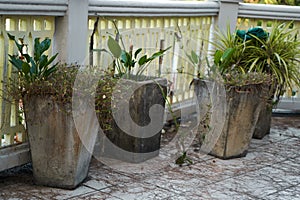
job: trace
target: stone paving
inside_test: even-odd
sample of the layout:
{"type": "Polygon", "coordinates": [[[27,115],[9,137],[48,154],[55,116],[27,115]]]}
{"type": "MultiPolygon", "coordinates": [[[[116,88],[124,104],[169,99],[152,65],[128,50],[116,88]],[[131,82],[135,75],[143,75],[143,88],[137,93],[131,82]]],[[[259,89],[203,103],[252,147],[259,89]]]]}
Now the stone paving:
{"type": "Polygon", "coordinates": [[[147,199],[173,199],[177,200],[204,199],[220,199],[224,200],[241,199],[250,199],[277,200],[284,199],[289,200],[296,199],[300,200],[300,117],[290,117],[285,118],[277,117],[273,117],[272,124],[271,133],[262,140],[257,140],[253,139],[248,153],[246,157],[227,160],[223,160],[217,159],[211,156],[201,156],[199,152],[194,152],[192,148],[189,154],[194,164],[180,167],[171,163],[166,167],[156,172],[141,174],[134,174],[117,171],[105,166],[96,160],[92,160],[87,180],[75,190],[65,190],[34,185],[30,166],[21,167],[18,171],[9,171],[0,173],[0,199],[9,199],[13,200],[26,199],[34,200],[37,199],[101,199],[120,200],[147,199]]]}

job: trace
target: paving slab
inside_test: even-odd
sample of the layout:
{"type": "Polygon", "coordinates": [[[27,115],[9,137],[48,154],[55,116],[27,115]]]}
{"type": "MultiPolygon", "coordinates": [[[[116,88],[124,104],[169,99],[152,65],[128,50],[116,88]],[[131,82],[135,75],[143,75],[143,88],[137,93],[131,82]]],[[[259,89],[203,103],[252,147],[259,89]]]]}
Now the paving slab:
{"type": "MultiPolygon", "coordinates": [[[[30,164],[10,170],[0,172],[0,200],[33,200],[37,199],[54,200],[66,199],[77,200],[85,199],[130,200],[146,200],[159,199],[166,200],[170,199],[175,200],[205,199],[235,200],[233,199],[266,200],[281,199],[286,200],[295,199],[300,199],[300,117],[295,117],[291,118],[273,117],[271,133],[262,140],[253,139],[246,157],[224,160],[200,153],[195,146],[191,146],[188,150],[188,155],[194,163],[190,165],[177,166],[174,162],[169,162],[166,166],[159,168],[158,163],[153,163],[153,168],[157,168],[158,170],[135,173],[115,170],[93,158],[90,167],[88,177],[79,187],[74,190],[66,190],[35,185],[33,180],[32,169],[30,164]]],[[[167,143],[166,138],[163,143],[167,143]]]]}

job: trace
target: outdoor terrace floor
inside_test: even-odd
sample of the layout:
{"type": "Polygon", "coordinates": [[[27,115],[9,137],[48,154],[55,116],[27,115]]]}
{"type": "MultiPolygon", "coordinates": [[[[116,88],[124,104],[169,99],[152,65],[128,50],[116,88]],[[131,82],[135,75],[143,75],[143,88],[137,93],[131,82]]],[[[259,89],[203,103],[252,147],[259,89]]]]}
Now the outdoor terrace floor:
{"type": "Polygon", "coordinates": [[[30,165],[24,166],[17,169],[7,171],[0,173],[0,199],[9,199],[13,200],[24,199],[100,199],[124,199],[128,200],[137,199],[170,199],[174,200],[187,199],[230,199],[258,199],[275,200],[285,199],[289,200],[296,199],[300,199],[300,117],[272,117],[272,124],[271,133],[262,140],[253,139],[248,153],[246,157],[227,160],[222,160],[209,156],[202,157],[191,148],[190,155],[194,163],[192,165],[179,167],[179,166],[172,164],[154,173],[138,174],[133,174],[116,171],[102,164],[94,159],[92,160],[87,180],[75,190],[65,190],[34,185],[32,173],[30,165]]]}

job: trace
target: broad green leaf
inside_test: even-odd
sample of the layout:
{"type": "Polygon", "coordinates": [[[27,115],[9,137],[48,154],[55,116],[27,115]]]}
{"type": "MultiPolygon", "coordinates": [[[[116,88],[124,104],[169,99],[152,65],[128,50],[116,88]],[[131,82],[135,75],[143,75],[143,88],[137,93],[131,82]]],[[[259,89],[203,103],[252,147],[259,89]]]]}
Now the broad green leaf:
{"type": "MultiPolygon", "coordinates": [[[[16,37],[8,33],[7,34],[9,38],[9,39],[14,41],[17,47],[19,52],[22,53],[23,44],[22,46],[22,44],[18,44],[20,43],[14,38],[16,37]]],[[[23,41],[23,38],[20,38],[21,41],[23,41]]]]}
{"type": "Polygon", "coordinates": [[[18,71],[22,71],[22,67],[23,61],[19,59],[18,60],[15,56],[9,55],[10,59],[9,61],[11,62],[13,66],[17,68],[18,71]]]}
{"type": "Polygon", "coordinates": [[[107,44],[110,51],[113,55],[115,58],[119,58],[121,55],[122,51],[120,46],[110,35],[108,41],[108,43],[107,44]]]}
{"type": "Polygon", "coordinates": [[[147,55],[142,56],[139,60],[138,63],[140,66],[141,66],[148,62],[147,55]]]}
{"type": "Polygon", "coordinates": [[[154,60],[154,59],[163,55],[163,53],[159,52],[157,52],[153,54],[152,53],[151,57],[149,57],[147,62],[150,61],[154,60]]]}
{"type": "Polygon", "coordinates": [[[40,40],[39,42],[40,38],[35,38],[34,43],[34,60],[37,62],[39,59],[42,53],[41,50],[40,40]]]}
{"type": "Polygon", "coordinates": [[[24,62],[22,64],[22,71],[24,74],[28,74],[30,71],[30,65],[28,63],[24,62]]]}
{"type": "Polygon", "coordinates": [[[42,69],[47,66],[44,66],[47,64],[48,60],[48,56],[44,55],[42,55],[39,59],[39,67],[38,65],[39,69],[40,70],[44,70],[42,69]]]}
{"type": "Polygon", "coordinates": [[[9,33],[7,33],[8,36],[10,40],[15,40],[15,36],[14,36],[9,33]]]}
{"type": "Polygon", "coordinates": [[[231,57],[235,50],[234,48],[229,48],[227,49],[226,49],[221,58],[221,62],[225,61],[229,61],[227,60],[231,59],[231,57]]]}
{"type": "Polygon", "coordinates": [[[224,53],[220,50],[216,50],[215,54],[214,55],[214,63],[217,65],[219,65],[223,54],[224,53]]]}
{"type": "Polygon", "coordinates": [[[165,52],[169,49],[171,48],[171,46],[166,49],[162,50],[161,50],[153,54],[152,55],[150,58],[149,57],[147,62],[150,61],[154,60],[154,59],[163,55],[164,53],[165,52]]]}
{"type": "Polygon", "coordinates": [[[136,59],[138,55],[142,50],[142,48],[140,48],[136,50],[134,56],[135,60],[136,59]]]}
{"type": "Polygon", "coordinates": [[[131,58],[130,54],[127,52],[123,50],[122,51],[121,56],[120,56],[122,64],[123,62],[125,67],[129,67],[130,66],[131,58]]]}
{"type": "Polygon", "coordinates": [[[27,54],[23,54],[23,55],[25,58],[27,63],[30,63],[30,56],[27,54]]]}
{"type": "Polygon", "coordinates": [[[34,75],[38,74],[38,69],[36,65],[36,64],[32,58],[31,59],[31,63],[30,61],[31,65],[30,71],[32,75],[34,75]]]}
{"type": "Polygon", "coordinates": [[[45,38],[40,44],[41,54],[42,54],[50,48],[51,43],[51,39],[47,38],[45,38]]]}
{"type": "Polygon", "coordinates": [[[191,57],[192,61],[194,64],[198,64],[199,60],[199,58],[197,54],[192,50],[191,53],[191,57]]]}

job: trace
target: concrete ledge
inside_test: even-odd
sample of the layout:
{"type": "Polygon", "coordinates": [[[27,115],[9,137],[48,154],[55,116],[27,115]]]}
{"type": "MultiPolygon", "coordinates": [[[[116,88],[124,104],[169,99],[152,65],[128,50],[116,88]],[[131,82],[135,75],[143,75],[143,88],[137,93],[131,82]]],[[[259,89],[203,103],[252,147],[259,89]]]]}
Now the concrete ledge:
{"type": "Polygon", "coordinates": [[[275,109],[273,109],[273,113],[290,114],[300,114],[300,98],[295,98],[292,97],[288,98],[282,98],[279,103],[275,109]]]}
{"type": "Polygon", "coordinates": [[[64,16],[66,12],[68,7],[68,3],[67,0],[45,0],[41,1],[31,0],[0,0],[0,14],[3,15],[31,15],[52,16],[64,16]]]}
{"type": "Polygon", "coordinates": [[[0,148],[0,171],[1,171],[18,166],[31,162],[30,152],[29,145],[28,143],[21,143],[23,144],[14,145],[2,148],[0,148]]]}
{"type": "MultiPolygon", "coordinates": [[[[273,115],[281,114],[285,114],[300,115],[300,98],[282,98],[279,103],[275,109],[273,109],[273,115]]],[[[191,114],[191,115],[196,113],[195,101],[191,100],[187,100],[179,103],[176,103],[171,106],[173,114],[168,110],[166,110],[166,121],[169,121],[173,120],[173,117],[178,118],[181,116],[181,113],[184,113],[184,115],[191,114]]]]}
{"type": "Polygon", "coordinates": [[[239,17],[250,18],[271,19],[288,20],[292,20],[299,21],[300,17],[299,13],[300,11],[300,7],[298,6],[277,5],[254,4],[244,3],[240,3],[239,10],[239,17]]]}
{"type": "Polygon", "coordinates": [[[155,0],[149,1],[127,0],[109,0],[111,1],[103,0],[89,0],[89,15],[92,16],[141,16],[145,17],[162,16],[198,16],[217,16],[219,10],[219,6],[218,2],[211,1],[205,2],[200,2],[194,1],[190,2],[188,1],[184,2],[180,1],[165,1],[155,0]]]}

